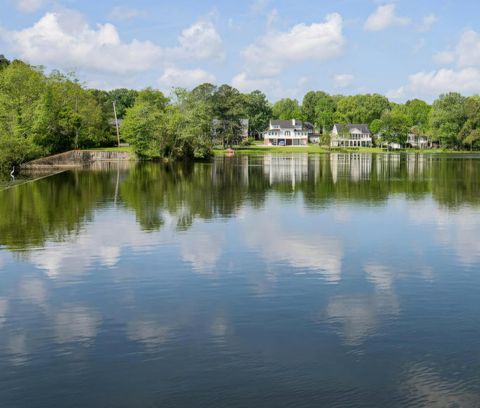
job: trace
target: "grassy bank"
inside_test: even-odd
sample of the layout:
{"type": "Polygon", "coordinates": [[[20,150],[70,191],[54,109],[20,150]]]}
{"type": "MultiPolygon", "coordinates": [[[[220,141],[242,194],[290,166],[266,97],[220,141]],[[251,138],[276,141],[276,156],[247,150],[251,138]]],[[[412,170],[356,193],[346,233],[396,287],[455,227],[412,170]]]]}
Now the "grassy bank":
{"type": "MultiPolygon", "coordinates": [[[[275,153],[387,153],[391,154],[398,153],[411,153],[434,154],[455,154],[478,153],[480,152],[465,150],[439,149],[405,149],[390,151],[381,148],[375,147],[343,148],[339,148],[331,149],[317,145],[310,145],[303,147],[267,146],[254,145],[250,146],[239,146],[234,148],[236,154],[252,154],[275,153]]],[[[226,150],[217,148],[213,150],[215,155],[224,155],[226,150]]]]}
{"type": "Polygon", "coordinates": [[[111,147],[97,148],[85,149],[83,150],[90,151],[88,150],[95,151],[102,151],[121,152],[126,152],[133,153],[133,148],[130,146],[123,146],[119,147],[111,147]]]}

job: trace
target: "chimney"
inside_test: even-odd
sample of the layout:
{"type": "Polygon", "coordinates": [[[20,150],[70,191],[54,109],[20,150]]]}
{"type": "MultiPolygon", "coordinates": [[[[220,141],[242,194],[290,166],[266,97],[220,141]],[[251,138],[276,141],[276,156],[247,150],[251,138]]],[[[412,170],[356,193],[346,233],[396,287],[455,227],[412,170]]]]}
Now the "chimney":
{"type": "Polygon", "coordinates": [[[295,126],[296,124],[296,120],[294,119],[292,119],[292,125],[295,126]]]}

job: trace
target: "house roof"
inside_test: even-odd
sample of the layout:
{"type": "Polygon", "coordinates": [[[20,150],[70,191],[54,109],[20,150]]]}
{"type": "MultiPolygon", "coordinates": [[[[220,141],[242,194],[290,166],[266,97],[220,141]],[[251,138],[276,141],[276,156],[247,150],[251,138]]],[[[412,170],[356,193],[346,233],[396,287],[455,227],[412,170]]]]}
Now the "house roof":
{"type": "Polygon", "coordinates": [[[299,127],[303,127],[303,122],[299,120],[295,120],[295,125],[293,125],[292,120],[271,120],[271,125],[274,126],[279,126],[280,128],[293,129],[299,127]]]}
{"type": "Polygon", "coordinates": [[[371,133],[369,129],[367,124],[349,124],[345,125],[339,124],[335,124],[334,127],[336,127],[338,132],[342,132],[341,131],[346,129],[350,132],[351,130],[356,129],[360,130],[362,133],[366,133],[370,134],[371,133]]]}

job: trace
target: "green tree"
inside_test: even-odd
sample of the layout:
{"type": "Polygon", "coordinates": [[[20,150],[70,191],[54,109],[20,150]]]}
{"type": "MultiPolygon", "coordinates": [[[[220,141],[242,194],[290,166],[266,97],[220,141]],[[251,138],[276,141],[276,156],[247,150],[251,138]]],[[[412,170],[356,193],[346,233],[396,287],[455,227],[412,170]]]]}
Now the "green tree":
{"type": "Polygon", "coordinates": [[[10,61],[2,54],[0,54],[0,70],[7,67],[9,64],[10,66],[10,61]]]}
{"type": "Polygon", "coordinates": [[[298,119],[302,117],[301,109],[297,100],[288,98],[285,98],[275,102],[272,108],[272,114],[274,119],[288,120],[293,119],[298,119]]]}
{"type": "Polygon", "coordinates": [[[330,132],[334,123],[334,116],[336,105],[334,98],[322,91],[312,91],[305,94],[302,104],[302,118],[307,121],[315,125],[320,131],[322,133],[330,132]]]}
{"type": "Polygon", "coordinates": [[[16,60],[0,71],[0,166],[5,169],[36,157],[42,154],[42,149],[34,144],[32,129],[35,118],[35,112],[45,87],[45,78],[41,70],[30,66],[20,61],[16,60]]]}
{"type": "Polygon", "coordinates": [[[106,144],[109,138],[100,106],[94,96],[83,88],[74,77],[66,76],[58,72],[54,72],[47,78],[44,92],[39,101],[35,114],[35,119],[33,129],[34,139],[37,144],[45,149],[48,154],[56,153],[75,148],[97,147],[106,144]]]}
{"type": "Polygon", "coordinates": [[[467,119],[466,104],[466,98],[458,93],[448,93],[441,96],[433,103],[429,119],[429,126],[432,138],[439,141],[442,146],[453,147],[458,148],[461,142],[461,131],[467,119]]]}
{"type": "Polygon", "coordinates": [[[419,99],[414,99],[406,102],[405,106],[406,108],[406,113],[408,116],[412,126],[415,126],[420,132],[425,134],[427,132],[428,128],[429,117],[431,109],[431,106],[425,102],[419,99]]]}
{"type": "Polygon", "coordinates": [[[381,136],[383,141],[398,143],[402,146],[404,146],[407,140],[407,136],[411,126],[410,125],[409,119],[402,106],[395,106],[392,110],[384,113],[381,120],[382,124],[380,131],[381,136]]]}
{"type": "Polygon", "coordinates": [[[242,96],[238,90],[228,85],[221,85],[216,91],[213,96],[214,126],[214,133],[217,139],[221,140],[223,147],[232,146],[240,141],[242,132],[242,126],[241,119],[245,117],[245,113],[242,96]]]}
{"type": "Polygon", "coordinates": [[[259,138],[263,131],[268,128],[269,122],[272,117],[272,108],[265,94],[258,90],[253,91],[253,92],[243,95],[246,115],[249,121],[249,135],[259,138]]]}
{"type": "Polygon", "coordinates": [[[123,119],[128,108],[130,108],[133,106],[138,95],[138,91],[124,88],[117,89],[111,90],[108,94],[110,98],[110,105],[115,102],[117,114],[118,119],[123,119]]]}
{"type": "Polygon", "coordinates": [[[162,92],[149,88],[140,91],[133,107],[129,108],[126,113],[125,118],[122,124],[122,133],[124,138],[132,145],[134,150],[137,155],[143,158],[160,158],[166,156],[171,152],[167,151],[169,143],[165,134],[163,134],[162,129],[168,99],[164,96],[162,92]]]}

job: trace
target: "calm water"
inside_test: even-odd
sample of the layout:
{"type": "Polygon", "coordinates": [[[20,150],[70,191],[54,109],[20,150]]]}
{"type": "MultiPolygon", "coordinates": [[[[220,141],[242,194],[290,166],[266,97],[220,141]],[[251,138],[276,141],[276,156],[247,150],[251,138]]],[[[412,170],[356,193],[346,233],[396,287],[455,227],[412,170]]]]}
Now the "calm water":
{"type": "Polygon", "coordinates": [[[480,156],[346,155],[317,156],[299,155],[217,158],[215,162],[166,168],[156,163],[67,172],[0,192],[0,407],[480,407],[480,156]]]}

